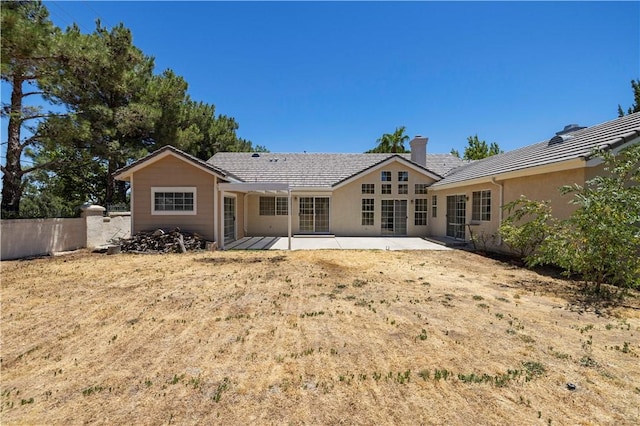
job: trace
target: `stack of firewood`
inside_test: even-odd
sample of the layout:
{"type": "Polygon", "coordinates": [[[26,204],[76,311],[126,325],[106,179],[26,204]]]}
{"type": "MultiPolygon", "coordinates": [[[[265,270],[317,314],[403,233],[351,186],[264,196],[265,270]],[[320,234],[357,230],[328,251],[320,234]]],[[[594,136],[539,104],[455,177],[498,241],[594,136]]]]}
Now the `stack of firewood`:
{"type": "Polygon", "coordinates": [[[208,242],[197,234],[193,233],[184,232],[177,228],[172,231],[166,232],[160,229],[152,232],[140,232],[127,239],[120,240],[119,243],[122,252],[145,253],[184,253],[197,250],[204,249],[208,242]]]}

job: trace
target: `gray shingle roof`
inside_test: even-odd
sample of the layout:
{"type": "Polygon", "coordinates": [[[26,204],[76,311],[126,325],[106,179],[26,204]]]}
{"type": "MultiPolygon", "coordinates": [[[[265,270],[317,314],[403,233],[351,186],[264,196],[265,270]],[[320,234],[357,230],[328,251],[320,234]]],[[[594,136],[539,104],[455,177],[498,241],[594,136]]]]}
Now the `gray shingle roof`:
{"type": "Polygon", "coordinates": [[[565,134],[564,141],[550,144],[548,140],[467,164],[454,170],[443,179],[432,186],[436,187],[486,177],[495,176],[504,173],[556,163],[581,157],[589,157],[594,148],[602,147],[613,148],[640,136],[640,113],[636,113],[570,133],[568,139],[565,134]]]}
{"type": "MultiPolygon", "coordinates": [[[[276,182],[285,183],[295,187],[330,187],[396,155],[392,154],[292,153],[259,153],[259,157],[253,157],[254,153],[219,152],[209,159],[208,163],[229,173],[245,182],[276,182]]],[[[427,154],[426,169],[438,175],[443,176],[453,168],[463,164],[461,160],[449,154],[427,154]]],[[[403,158],[410,161],[410,154],[399,154],[403,158]]]]}

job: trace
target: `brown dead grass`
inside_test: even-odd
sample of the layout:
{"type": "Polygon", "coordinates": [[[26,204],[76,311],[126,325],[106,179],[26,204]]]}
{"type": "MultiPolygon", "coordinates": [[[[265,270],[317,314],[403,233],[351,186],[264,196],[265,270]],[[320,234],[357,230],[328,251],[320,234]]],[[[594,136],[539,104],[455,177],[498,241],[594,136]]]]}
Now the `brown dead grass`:
{"type": "Polygon", "coordinates": [[[464,252],[299,251],[295,252],[223,252],[157,256],[80,254],[61,257],[2,263],[1,424],[532,424],[640,424],[640,321],[638,297],[627,298],[624,308],[607,309],[573,303],[571,284],[464,252]],[[481,383],[466,383],[459,375],[473,374],[486,380],[481,383]],[[448,379],[435,379],[436,370],[450,372],[448,379]],[[568,381],[578,386],[574,392],[567,389],[568,381]]]}

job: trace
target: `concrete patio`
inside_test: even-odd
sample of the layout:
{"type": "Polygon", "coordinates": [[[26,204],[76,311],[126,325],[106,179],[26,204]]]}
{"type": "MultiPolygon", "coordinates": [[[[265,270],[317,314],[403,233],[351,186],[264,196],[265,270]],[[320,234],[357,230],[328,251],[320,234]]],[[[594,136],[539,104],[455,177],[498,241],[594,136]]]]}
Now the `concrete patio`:
{"type": "MultiPolygon", "coordinates": [[[[291,250],[307,250],[330,249],[342,250],[349,249],[392,250],[451,250],[443,245],[415,237],[346,237],[324,236],[297,236],[291,238],[291,250]]],[[[288,239],[284,237],[246,237],[225,245],[225,250],[288,250],[288,239]]]]}

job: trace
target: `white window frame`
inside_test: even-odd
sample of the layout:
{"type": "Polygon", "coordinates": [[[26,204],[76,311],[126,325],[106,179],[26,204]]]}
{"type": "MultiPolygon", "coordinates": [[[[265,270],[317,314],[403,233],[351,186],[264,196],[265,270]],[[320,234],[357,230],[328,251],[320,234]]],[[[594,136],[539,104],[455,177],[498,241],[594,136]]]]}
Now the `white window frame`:
{"type": "Polygon", "coordinates": [[[479,191],[472,191],[472,221],[491,221],[491,201],[492,203],[491,194],[491,190],[483,190],[479,191]]]}
{"type": "Polygon", "coordinates": [[[288,197],[272,196],[259,196],[259,216],[288,216],[288,197]],[[265,203],[269,200],[273,200],[273,210],[262,209],[262,203],[264,199],[265,203]]]}
{"type": "Polygon", "coordinates": [[[375,220],[375,198],[363,198],[361,204],[361,226],[374,226],[375,220]]]}
{"type": "Polygon", "coordinates": [[[432,218],[437,218],[437,210],[438,200],[437,195],[432,195],[431,200],[431,212],[432,218]]]}
{"type": "Polygon", "coordinates": [[[375,184],[373,183],[363,183],[361,186],[361,194],[375,194],[375,184]]]}
{"type": "Polygon", "coordinates": [[[416,198],[414,205],[415,205],[414,210],[414,226],[428,226],[428,198],[416,198]],[[422,209],[419,209],[419,204],[421,205],[422,209]],[[425,222],[423,223],[417,223],[419,222],[425,222]]]}
{"type": "Polygon", "coordinates": [[[151,187],[151,215],[197,215],[197,187],[151,187]],[[168,210],[155,210],[155,193],[193,193],[193,210],[184,211],[168,210]]]}
{"type": "Polygon", "coordinates": [[[414,194],[417,195],[426,195],[427,193],[428,184],[424,183],[416,183],[414,186],[414,194]]]}

